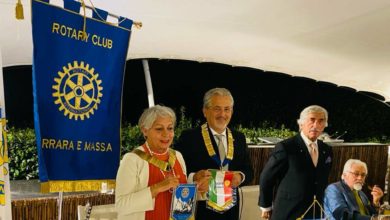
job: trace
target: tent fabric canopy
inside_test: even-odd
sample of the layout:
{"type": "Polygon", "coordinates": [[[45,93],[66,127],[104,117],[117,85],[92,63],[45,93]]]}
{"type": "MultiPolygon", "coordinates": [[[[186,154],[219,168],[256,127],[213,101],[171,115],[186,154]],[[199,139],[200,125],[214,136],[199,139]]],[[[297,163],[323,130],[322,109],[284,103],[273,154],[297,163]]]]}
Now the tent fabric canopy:
{"type": "MultiPolygon", "coordinates": [[[[285,73],[294,76],[310,78],[316,81],[327,82],[340,86],[353,88],[359,91],[365,91],[369,95],[377,96],[383,101],[390,102],[390,31],[388,25],[390,18],[390,2],[386,0],[362,0],[326,1],[296,0],[284,1],[246,0],[238,1],[228,0],[194,1],[171,0],[167,1],[145,0],[140,1],[128,0],[107,1],[103,0],[91,0],[94,6],[118,15],[142,22],[144,26],[139,30],[134,28],[127,59],[144,58],[177,59],[220,63],[236,66],[242,66],[269,71],[285,73]]],[[[26,0],[22,0],[26,20],[15,20],[15,10],[16,0],[0,0],[0,48],[3,53],[3,66],[32,64],[32,48],[30,2],[26,0]]],[[[60,0],[55,0],[55,4],[62,4],[60,0]]],[[[91,5],[91,1],[85,1],[86,5],[91,5]]]]}

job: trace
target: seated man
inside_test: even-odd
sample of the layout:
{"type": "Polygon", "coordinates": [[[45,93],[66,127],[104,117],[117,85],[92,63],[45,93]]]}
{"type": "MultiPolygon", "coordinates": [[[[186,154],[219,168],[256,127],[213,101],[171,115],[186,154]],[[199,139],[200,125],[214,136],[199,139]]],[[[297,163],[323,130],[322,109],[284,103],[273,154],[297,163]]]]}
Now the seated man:
{"type": "Polygon", "coordinates": [[[372,216],[375,216],[380,205],[380,200],[383,195],[383,192],[376,184],[373,188],[369,187],[373,200],[372,205],[365,193],[361,190],[368,172],[366,163],[356,159],[350,159],[345,163],[342,176],[341,177],[341,181],[331,184],[325,189],[324,207],[326,216],[332,220],[366,220],[370,220],[372,216]]]}

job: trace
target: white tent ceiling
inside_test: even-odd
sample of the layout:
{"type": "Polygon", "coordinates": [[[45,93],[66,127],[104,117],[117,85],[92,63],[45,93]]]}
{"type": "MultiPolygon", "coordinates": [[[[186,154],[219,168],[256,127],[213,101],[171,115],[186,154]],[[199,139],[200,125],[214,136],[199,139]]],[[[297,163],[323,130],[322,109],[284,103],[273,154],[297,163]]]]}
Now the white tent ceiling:
{"type": "MultiPolygon", "coordinates": [[[[118,0],[114,1],[100,0],[92,0],[94,6],[108,11],[114,14],[124,16],[143,23],[142,29],[133,31],[127,59],[144,58],[179,59],[221,63],[237,66],[243,66],[270,71],[282,72],[295,76],[301,76],[320,81],[331,82],[340,86],[351,87],[359,91],[368,91],[382,95],[386,101],[390,101],[390,27],[390,1],[386,0],[274,0],[270,1],[260,0],[217,0],[199,1],[177,0],[118,0]]],[[[19,21],[15,19],[15,0],[0,0],[0,47],[4,66],[31,64],[32,58],[32,48],[30,10],[30,1],[22,0],[26,20],[19,21]]]]}

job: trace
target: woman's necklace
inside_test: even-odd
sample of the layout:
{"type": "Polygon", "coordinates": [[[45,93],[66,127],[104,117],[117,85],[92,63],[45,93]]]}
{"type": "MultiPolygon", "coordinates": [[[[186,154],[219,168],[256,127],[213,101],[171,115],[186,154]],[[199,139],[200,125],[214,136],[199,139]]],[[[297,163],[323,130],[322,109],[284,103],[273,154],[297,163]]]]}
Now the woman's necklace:
{"type": "MultiPolygon", "coordinates": [[[[170,170],[166,172],[169,173],[170,174],[172,170],[172,172],[173,176],[176,177],[176,175],[174,169],[173,168],[170,170]]],[[[166,171],[162,171],[161,169],[159,169],[165,180],[166,176],[164,172],[166,171]]]]}
{"type": "MultiPolygon", "coordinates": [[[[153,158],[154,155],[158,156],[162,156],[166,154],[168,151],[168,147],[165,152],[161,153],[156,153],[151,150],[147,142],[146,143],[146,147],[150,153],[150,154],[153,158]]],[[[166,172],[169,173],[172,171],[173,176],[176,176],[175,172],[173,168],[169,163],[169,167],[168,165],[166,172]]],[[[163,175],[164,179],[166,178],[165,171],[163,171],[163,170],[159,168],[161,174],[163,175]]]]}
{"type": "Polygon", "coordinates": [[[165,155],[168,151],[169,148],[166,148],[165,152],[161,153],[157,153],[152,151],[150,148],[148,143],[146,141],[146,146],[152,157],[154,155],[160,156],[165,155]]]}

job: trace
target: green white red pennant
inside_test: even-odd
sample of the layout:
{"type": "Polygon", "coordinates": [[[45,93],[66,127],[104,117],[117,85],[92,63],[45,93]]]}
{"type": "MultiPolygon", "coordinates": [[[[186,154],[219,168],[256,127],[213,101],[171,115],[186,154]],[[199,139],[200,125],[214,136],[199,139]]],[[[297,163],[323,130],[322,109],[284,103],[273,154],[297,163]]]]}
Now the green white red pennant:
{"type": "Polygon", "coordinates": [[[232,187],[233,172],[229,171],[210,170],[211,174],[209,185],[209,194],[207,205],[214,210],[218,212],[223,212],[228,210],[235,205],[236,201],[235,195],[235,191],[232,187]]]}

